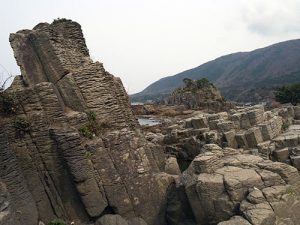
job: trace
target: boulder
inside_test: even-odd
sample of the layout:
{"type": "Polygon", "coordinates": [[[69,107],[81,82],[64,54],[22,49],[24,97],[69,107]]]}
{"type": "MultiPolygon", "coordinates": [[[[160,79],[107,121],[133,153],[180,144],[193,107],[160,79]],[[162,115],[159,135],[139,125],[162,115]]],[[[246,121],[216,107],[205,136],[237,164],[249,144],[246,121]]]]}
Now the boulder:
{"type": "Polygon", "coordinates": [[[236,135],[235,131],[227,131],[229,132],[225,132],[224,135],[227,143],[227,147],[234,148],[238,148],[238,144],[235,137],[236,135]]]}
{"type": "Polygon", "coordinates": [[[299,171],[300,169],[300,156],[290,156],[292,163],[292,165],[298,169],[299,171]]]}
{"type": "Polygon", "coordinates": [[[249,222],[242,217],[240,216],[233,216],[230,220],[218,223],[218,225],[252,225],[249,222]]]}
{"type": "Polygon", "coordinates": [[[254,128],[250,128],[245,134],[245,137],[247,141],[247,145],[251,148],[255,148],[259,143],[263,142],[262,133],[261,135],[261,130],[257,127],[252,127],[254,128]]]}
{"type": "Polygon", "coordinates": [[[237,143],[237,147],[240,148],[248,149],[248,144],[246,139],[245,132],[238,132],[235,134],[235,138],[237,143]]]}
{"type": "Polygon", "coordinates": [[[298,222],[298,211],[300,196],[300,189],[299,174],[295,168],[283,163],[269,161],[257,156],[242,154],[236,150],[227,148],[228,149],[216,149],[202,153],[195,158],[188,169],[183,174],[181,179],[185,186],[186,193],[197,224],[255,224],[259,225],[270,224],[279,224],[283,221],[290,221],[296,225],[298,222]],[[289,214],[285,215],[279,209],[285,210],[281,207],[285,207],[289,214]],[[243,217],[236,217],[238,212],[242,212],[243,217]],[[287,204],[292,200],[293,204],[287,204]]]}
{"type": "Polygon", "coordinates": [[[128,221],[128,225],[147,225],[147,224],[143,219],[138,217],[133,217],[135,218],[130,218],[128,221]]]}
{"type": "Polygon", "coordinates": [[[296,120],[300,120],[300,106],[294,106],[294,117],[296,120]]]}
{"type": "Polygon", "coordinates": [[[179,166],[177,162],[177,159],[174,157],[169,157],[166,162],[165,167],[165,172],[172,175],[180,175],[181,173],[179,166]]]}
{"type": "Polygon", "coordinates": [[[197,118],[192,118],[191,120],[191,124],[194,129],[204,128],[208,127],[207,121],[205,117],[195,117],[197,118]]]}
{"type": "Polygon", "coordinates": [[[96,221],[95,225],[129,225],[127,221],[119,215],[116,215],[106,214],[96,221]]]}
{"type": "Polygon", "coordinates": [[[289,158],[289,150],[288,148],[284,148],[282,149],[278,149],[273,152],[273,154],[276,160],[280,162],[286,162],[289,158]]]}

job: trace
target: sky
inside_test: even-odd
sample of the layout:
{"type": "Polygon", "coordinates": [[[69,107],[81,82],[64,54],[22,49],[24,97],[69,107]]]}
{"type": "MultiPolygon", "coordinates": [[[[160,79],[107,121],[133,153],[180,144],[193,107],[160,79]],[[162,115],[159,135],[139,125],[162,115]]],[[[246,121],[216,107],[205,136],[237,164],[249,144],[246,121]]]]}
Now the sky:
{"type": "Polygon", "coordinates": [[[153,82],[163,77],[174,75],[185,70],[193,68],[223,55],[243,51],[249,51],[283,41],[300,38],[300,0],[147,0],[1,0],[0,27],[0,83],[5,77],[8,72],[13,75],[21,74],[16,63],[8,39],[10,34],[22,29],[31,29],[40,22],[46,22],[50,23],[57,18],[69,18],[81,24],[92,59],[103,63],[106,70],[122,79],[125,89],[131,94],[141,91],[153,82]]]}

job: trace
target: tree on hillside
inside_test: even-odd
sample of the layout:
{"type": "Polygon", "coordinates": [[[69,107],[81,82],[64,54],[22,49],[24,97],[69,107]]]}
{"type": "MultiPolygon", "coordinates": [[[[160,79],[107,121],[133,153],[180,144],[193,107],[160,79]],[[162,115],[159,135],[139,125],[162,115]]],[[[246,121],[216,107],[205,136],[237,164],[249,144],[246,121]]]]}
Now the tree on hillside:
{"type": "Polygon", "coordinates": [[[290,103],[293,105],[297,105],[297,103],[300,103],[300,83],[297,83],[289,85],[280,87],[274,92],[274,93],[276,101],[280,102],[281,103],[290,103]]]}
{"type": "Polygon", "coordinates": [[[200,88],[209,87],[211,84],[207,78],[201,78],[203,79],[196,80],[197,88],[202,89],[200,88]]]}
{"type": "Polygon", "coordinates": [[[198,80],[193,80],[189,78],[184,78],[183,81],[185,85],[184,89],[187,90],[192,91],[196,91],[200,89],[207,88],[213,86],[213,84],[206,78],[202,78],[198,80]]]}
{"type": "Polygon", "coordinates": [[[189,78],[184,78],[183,80],[183,84],[184,83],[186,88],[190,88],[192,86],[193,82],[193,80],[189,78]]]}

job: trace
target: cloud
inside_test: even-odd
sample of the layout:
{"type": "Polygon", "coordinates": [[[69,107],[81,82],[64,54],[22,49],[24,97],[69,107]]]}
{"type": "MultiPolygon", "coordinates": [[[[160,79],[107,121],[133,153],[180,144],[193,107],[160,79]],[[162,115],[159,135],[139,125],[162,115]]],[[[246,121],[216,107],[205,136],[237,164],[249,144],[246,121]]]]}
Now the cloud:
{"type": "Polygon", "coordinates": [[[263,0],[265,1],[257,0],[248,0],[243,2],[243,6],[241,11],[243,20],[246,24],[248,30],[255,33],[266,36],[283,35],[295,33],[300,33],[300,2],[297,0],[287,0],[283,1],[279,0],[263,0]]]}

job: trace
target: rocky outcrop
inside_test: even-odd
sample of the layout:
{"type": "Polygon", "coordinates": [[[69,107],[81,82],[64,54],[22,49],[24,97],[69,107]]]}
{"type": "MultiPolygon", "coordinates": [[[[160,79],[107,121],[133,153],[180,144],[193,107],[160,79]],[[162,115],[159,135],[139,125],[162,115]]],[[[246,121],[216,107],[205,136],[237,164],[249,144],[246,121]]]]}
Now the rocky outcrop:
{"type": "Polygon", "coordinates": [[[160,202],[164,201],[167,184],[163,187],[159,185],[159,177],[155,176],[160,172],[161,164],[152,154],[153,148],[157,153],[163,149],[158,146],[149,145],[139,131],[137,122],[130,108],[128,97],[119,79],[106,72],[102,64],[91,60],[83,36],[80,25],[72,21],[63,19],[55,21],[51,24],[45,23],[38,24],[33,30],[22,30],[10,36],[10,42],[22,75],[15,78],[13,84],[5,93],[14,97],[17,101],[15,114],[1,115],[0,126],[0,178],[6,185],[11,198],[11,206],[17,213],[17,219],[24,225],[36,225],[39,219],[46,224],[55,218],[59,218],[79,224],[92,223],[102,216],[108,214],[118,214],[127,219],[140,217],[149,224],[164,224],[164,214],[160,208],[160,202]]]}
{"type": "Polygon", "coordinates": [[[223,112],[211,114],[206,113],[202,111],[195,111],[190,117],[168,127],[163,132],[165,133],[164,140],[166,147],[166,152],[180,158],[191,160],[200,153],[201,147],[205,144],[217,144],[222,147],[228,147],[246,150],[250,152],[255,152],[266,158],[291,164],[294,158],[295,166],[297,160],[299,144],[299,125],[294,123],[297,122],[294,110],[295,107],[278,108],[271,111],[265,111],[263,105],[257,105],[252,107],[240,108],[227,112],[223,112]]]}
{"type": "Polygon", "coordinates": [[[91,61],[79,23],[64,19],[55,21],[51,24],[43,23],[38,25],[32,30],[23,30],[11,35],[10,40],[17,62],[21,69],[22,75],[16,77],[11,87],[2,94],[1,105],[8,106],[0,111],[0,225],[29,225],[46,224],[57,218],[80,225],[171,225],[212,224],[278,225],[283,224],[297,225],[299,218],[300,199],[299,190],[300,177],[296,168],[300,169],[299,138],[299,107],[287,107],[266,112],[262,106],[233,109],[229,111],[211,114],[197,111],[184,114],[185,120],[164,128],[164,124],[154,129],[148,129],[154,132],[158,129],[158,133],[148,132],[145,136],[132,112],[127,95],[120,80],[107,72],[101,63],[91,61]]]}
{"type": "Polygon", "coordinates": [[[238,152],[237,150],[228,148],[222,149],[215,145],[210,145],[206,147],[207,151],[197,156],[192,163],[181,179],[185,186],[187,196],[190,203],[197,223],[200,224],[215,224],[219,223],[219,225],[232,224],[275,225],[273,224],[298,224],[300,219],[298,211],[300,206],[299,202],[300,198],[300,178],[297,169],[283,163],[274,163],[256,156],[246,155],[238,152]]]}
{"type": "Polygon", "coordinates": [[[226,111],[236,106],[232,103],[225,101],[220,92],[214,85],[210,83],[206,80],[202,79],[202,80],[195,81],[189,80],[190,83],[185,87],[176,89],[170,96],[165,99],[165,103],[169,105],[184,105],[188,109],[199,109],[204,110],[210,112],[215,112],[226,111]]]}

